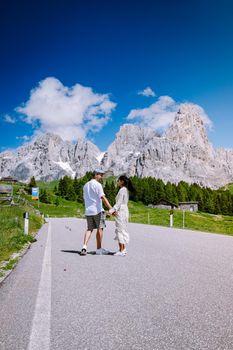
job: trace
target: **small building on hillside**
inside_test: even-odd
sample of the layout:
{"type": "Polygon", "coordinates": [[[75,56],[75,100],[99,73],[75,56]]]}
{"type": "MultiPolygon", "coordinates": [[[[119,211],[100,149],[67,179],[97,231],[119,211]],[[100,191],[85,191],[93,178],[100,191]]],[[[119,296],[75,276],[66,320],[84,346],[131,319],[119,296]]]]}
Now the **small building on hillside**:
{"type": "Polygon", "coordinates": [[[6,177],[0,178],[0,182],[9,183],[16,183],[19,181],[17,180],[16,179],[9,176],[10,177],[6,177]]]}
{"type": "Polygon", "coordinates": [[[187,202],[179,202],[178,210],[179,209],[181,210],[194,212],[198,211],[198,202],[196,201],[191,201],[187,202]]]}
{"type": "Polygon", "coordinates": [[[177,204],[170,201],[164,199],[160,199],[155,205],[151,204],[148,205],[148,207],[152,208],[169,209],[169,210],[174,209],[182,210],[187,211],[194,212],[198,211],[198,203],[199,202],[195,201],[179,202],[178,206],[177,204]]]}
{"type": "Polygon", "coordinates": [[[169,210],[173,209],[178,208],[178,205],[174,203],[164,199],[160,199],[157,203],[158,204],[152,205],[154,204],[149,204],[148,207],[152,208],[169,209],[169,210]]]}
{"type": "Polygon", "coordinates": [[[104,174],[105,179],[106,178],[112,176],[114,176],[114,174],[112,170],[107,170],[104,174]]]}

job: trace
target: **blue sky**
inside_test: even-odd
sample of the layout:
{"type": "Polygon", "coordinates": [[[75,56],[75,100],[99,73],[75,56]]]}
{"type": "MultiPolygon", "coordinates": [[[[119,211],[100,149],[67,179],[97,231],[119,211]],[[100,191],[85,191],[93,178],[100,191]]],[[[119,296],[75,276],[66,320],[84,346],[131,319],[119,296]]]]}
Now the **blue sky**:
{"type": "Polygon", "coordinates": [[[233,126],[233,4],[232,0],[140,1],[121,0],[95,1],[63,0],[31,1],[18,0],[0,2],[0,150],[16,148],[38,132],[55,131],[68,139],[74,139],[80,135],[92,139],[102,151],[114,140],[116,133],[122,124],[137,121],[127,118],[133,110],[138,110],[138,115],[145,107],[149,113],[152,105],[159,108],[158,113],[154,115],[154,127],[158,126],[157,118],[174,112],[181,102],[190,102],[201,106],[214,126],[208,133],[209,138],[215,147],[233,148],[232,134],[233,126]],[[157,96],[142,94],[148,86],[157,96]]]}

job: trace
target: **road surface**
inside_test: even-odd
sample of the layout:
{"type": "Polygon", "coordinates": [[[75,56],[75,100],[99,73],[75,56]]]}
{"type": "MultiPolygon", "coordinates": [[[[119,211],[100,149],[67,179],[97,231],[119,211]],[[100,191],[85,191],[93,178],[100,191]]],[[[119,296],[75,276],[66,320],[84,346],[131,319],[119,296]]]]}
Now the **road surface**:
{"type": "MultiPolygon", "coordinates": [[[[45,224],[38,234],[38,241],[34,243],[15,269],[0,287],[0,350],[78,350],[115,350],[119,349],[136,350],[233,350],[233,237],[153,226],[136,224],[129,224],[131,240],[126,257],[102,256],[95,256],[95,240],[94,234],[88,248],[89,254],[83,257],[79,255],[86,225],[85,221],[80,219],[66,218],[62,219],[50,219],[49,223],[45,224]]],[[[114,222],[108,222],[104,237],[103,246],[112,252],[116,251],[117,246],[114,240],[114,222]]]]}

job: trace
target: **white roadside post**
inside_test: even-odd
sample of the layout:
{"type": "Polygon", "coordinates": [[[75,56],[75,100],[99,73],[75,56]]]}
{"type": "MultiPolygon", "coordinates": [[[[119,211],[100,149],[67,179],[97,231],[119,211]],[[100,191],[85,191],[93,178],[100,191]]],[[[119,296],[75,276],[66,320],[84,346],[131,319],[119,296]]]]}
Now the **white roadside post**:
{"type": "Polygon", "coordinates": [[[170,212],[170,227],[173,227],[173,209],[171,209],[170,212]]]}
{"type": "Polygon", "coordinates": [[[183,210],[183,229],[185,226],[185,210],[183,210]]]}
{"type": "Polygon", "coordinates": [[[28,234],[29,224],[29,214],[30,213],[26,212],[24,214],[24,234],[28,234]]]}

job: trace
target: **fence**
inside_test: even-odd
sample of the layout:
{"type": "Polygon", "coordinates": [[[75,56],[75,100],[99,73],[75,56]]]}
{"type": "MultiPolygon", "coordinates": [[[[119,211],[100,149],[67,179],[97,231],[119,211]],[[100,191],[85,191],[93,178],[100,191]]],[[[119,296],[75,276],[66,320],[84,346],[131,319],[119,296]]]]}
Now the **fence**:
{"type": "Polygon", "coordinates": [[[0,206],[11,206],[13,203],[13,186],[9,185],[0,185],[0,206]]]}
{"type": "MultiPolygon", "coordinates": [[[[134,223],[163,226],[167,227],[186,228],[186,222],[185,211],[175,211],[172,213],[166,210],[164,210],[159,214],[153,211],[148,211],[143,213],[137,212],[139,213],[129,213],[129,223],[134,223]]],[[[45,214],[45,218],[60,218],[71,217],[85,219],[85,215],[82,210],[78,209],[75,215],[49,214],[45,214]]],[[[25,199],[25,204],[29,206],[33,209],[36,214],[44,215],[29,202],[25,199]]],[[[107,216],[106,219],[108,221],[113,221],[115,220],[114,216],[107,216]]]]}
{"type": "MultiPolygon", "coordinates": [[[[175,211],[172,215],[169,211],[164,211],[163,215],[156,215],[156,213],[152,213],[148,212],[142,214],[138,213],[129,214],[129,223],[139,223],[143,224],[154,225],[165,226],[170,227],[185,228],[185,211],[178,211],[180,212],[175,211]]],[[[75,217],[85,219],[85,215],[79,211],[75,217]]],[[[108,221],[113,221],[115,220],[113,216],[106,217],[107,222],[108,221]]],[[[55,217],[66,217],[65,215],[63,216],[52,216],[55,217]]]]}

